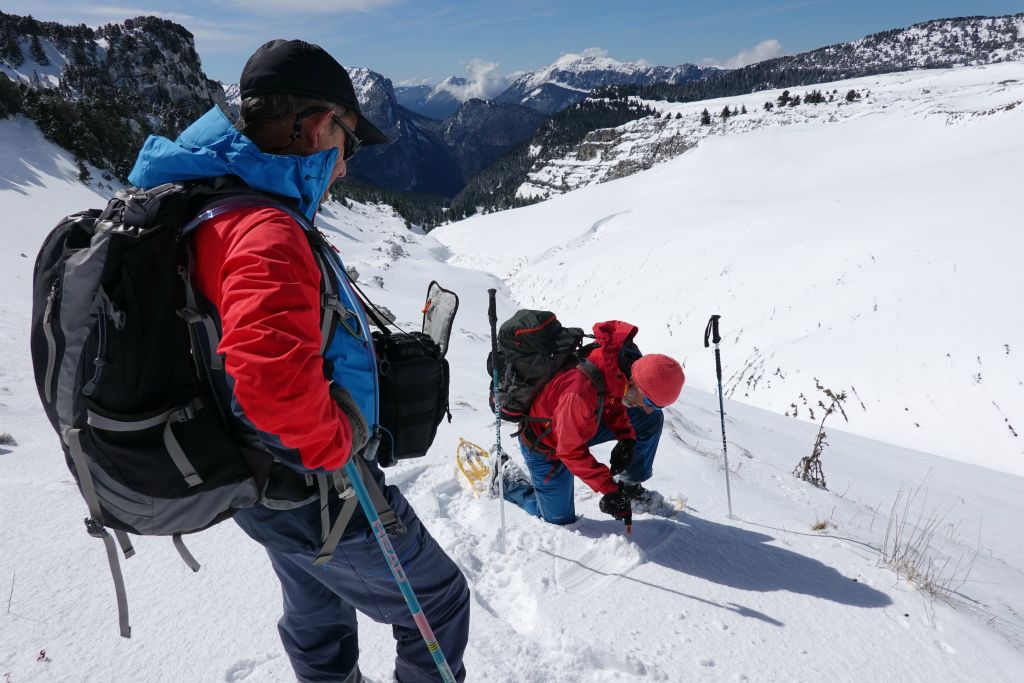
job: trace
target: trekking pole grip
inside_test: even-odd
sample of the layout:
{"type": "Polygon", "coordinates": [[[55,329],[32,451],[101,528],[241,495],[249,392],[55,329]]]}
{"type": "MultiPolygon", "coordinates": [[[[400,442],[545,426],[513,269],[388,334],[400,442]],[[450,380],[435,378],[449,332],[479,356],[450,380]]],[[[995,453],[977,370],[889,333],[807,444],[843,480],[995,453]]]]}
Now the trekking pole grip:
{"type": "Polygon", "coordinates": [[[704,340],[705,349],[710,346],[709,339],[716,345],[722,340],[719,333],[719,321],[722,316],[715,314],[710,318],[705,331],[704,340]]]}
{"type": "Polygon", "coordinates": [[[497,321],[496,304],[496,289],[488,289],[489,302],[488,309],[488,318],[490,326],[492,359],[493,367],[497,368],[497,336],[496,325],[497,321]]]}

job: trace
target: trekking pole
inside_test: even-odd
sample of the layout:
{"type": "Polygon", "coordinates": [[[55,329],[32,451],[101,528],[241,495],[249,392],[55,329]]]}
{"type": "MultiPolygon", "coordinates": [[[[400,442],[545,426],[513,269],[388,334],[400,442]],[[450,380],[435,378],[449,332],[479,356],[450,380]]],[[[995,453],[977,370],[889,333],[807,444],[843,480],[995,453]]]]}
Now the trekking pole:
{"type": "MultiPolygon", "coordinates": [[[[377,541],[411,613],[413,619],[431,655],[444,683],[456,683],[456,680],[405,573],[398,556],[389,538],[355,462],[350,458],[343,468],[361,507],[370,523],[377,541]]],[[[356,455],[352,457],[363,457],[356,455]]]]}
{"type": "Polygon", "coordinates": [[[496,440],[495,447],[494,476],[498,478],[500,518],[500,552],[504,554],[505,550],[505,521],[503,472],[504,464],[503,452],[501,444],[501,409],[499,403],[499,390],[498,357],[496,323],[497,325],[496,302],[496,289],[492,288],[487,290],[489,296],[488,317],[490,326],[491,340],[492,377],[496,440]]]}
{"type": "Polygon", "coordinates": [[[723,450],[729,518],[734,518],[732,511],[726,436],[722,379],[722,370],[719,343],[721,339],[719,332],[719,322],[721,315],[711,315],[705,331],[704,342],[705,348],[709,347],[709,338],[714,344],[714,348],[720,408],[723,450]]]}

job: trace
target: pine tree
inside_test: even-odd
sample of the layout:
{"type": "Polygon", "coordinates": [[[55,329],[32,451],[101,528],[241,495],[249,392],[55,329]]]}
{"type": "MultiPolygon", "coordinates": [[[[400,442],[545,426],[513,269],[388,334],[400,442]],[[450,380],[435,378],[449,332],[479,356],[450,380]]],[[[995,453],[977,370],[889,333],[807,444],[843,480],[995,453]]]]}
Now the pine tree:
{"type": "Polygon", "coordinates": [[[706,108],[702,111],[700,121],[701,125],[711,125],[711,118],[709,113],[706,108]]]}
{"type": "Polygon", "coordinates": [[[30,42],[30,47],[29,52],[35,62],[41,66],[49,66],[50,62],[42,45],[38,35],[32,35],[30,42]]]}
{"type": "Polygon", "coordinates": [[[741,114],[746,114],[748,113],[747,109],[744,104],[743,106],[742,104],[741,114]]]}
{"type": "Polygon", "coordinates": [[[16,68],[24,63],[24,57],[20,48],[18,36],[9,29],[5,33],[2,49],[0,52],[0,59],[6,62],[16,68]]]}
{"type": "Polygon", "coordinates": [[[773,103],[769,101],[765,101],[763,108],[767,111],[771,111],[774,107],[773,103]]]}
{"type": "Polygon", "coordinates": [[[720,115],[724,122],[728,120],[731,115],[730,107],[727,104],[722,111],[720,115]]]}
{"type": "Polygon", "coordinates": [[[817,104],[825,102],[825,97],[821,91],[816,89],[808,93],[805,93],[804,102],[813,104],[817,104]]]}

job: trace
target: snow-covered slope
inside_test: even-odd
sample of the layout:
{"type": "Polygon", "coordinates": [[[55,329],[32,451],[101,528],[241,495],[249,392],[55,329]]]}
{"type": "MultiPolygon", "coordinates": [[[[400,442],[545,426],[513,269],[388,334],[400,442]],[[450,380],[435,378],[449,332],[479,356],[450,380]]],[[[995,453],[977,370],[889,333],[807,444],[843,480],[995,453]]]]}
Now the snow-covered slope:
{"type": "MultiPolygon", "coordinates": [[[[442,423],[431,454],[391,469],[388,480],[404,489],[430,529],[467,575],[473,595],[473,627],[467,658],[470,682],[765,681],[1015,681],[1024,663],[1024,543],[1017,528],[1024,511],[1024,479],[831,430],[824,461],[832,493],[811,488],[789,476],[795,461],[810,450],[816,427],[726,400],[733,501],[737,520],[726,516],[717,396],[701,390],[713,365],[708,354],[689,356],[690,382],[679,405],[670,409],[651,487],[688,500],[686,511],[669,518],[637,514],[632,537],[598,511],[595,495],[577,489],[578,523],[554,528],[508,508],[508,551],[498,552],[498,503],[467,494],[456,478],[451,454],[460,435],[487,445],[495,433],[486,405],[487,287],[499,287],[499,315],[504,318],[518,306],[495,276],[450,264],[448,250],[432,237],[410,233],[389,208],[355,205],[326,207],[319,221],[373,299],[395,311],[402,326],[415,326],[427,282],[435,278],[462,296],[451,349],[453,423],[442,423]],[[910,517],[939,510],[945,523],[927,556],[951,561],[940,574],[956,592],[949,602],[933,601],[880,563],[878,553],[893,500],[922,485],[910,517]]],[[[29,284],[34,253],[51,225],[66,212],[100,204],[110,189],[81,186],[73,159],[45,141],[28,121],[0,121],[0,210],[6,219],[0,238],[0,284],[6,294],[0,324],[0,430],[14,437],[0,448],[0,519],[4,534],[0,565],[0,678],[21,681],[227,681],[252,683],[294,680],[276,634],[281,595],[266,555],[229,522],[189,540],[204,569],[195,575],[183,565],[167,539],[138,539],[136,556],[124,563],[134,629],[131,642],[118,638],[113,594],[101,544],[82,529],[85,508],[37,400],[28,355],[29,284]]],[[[371,683],[390,681],[394,648],[390,629],[361,618],[361,668],[371,683]]],[[[610,300],[600,313],[630,318],[651,307],[637,300],[649,283],[641,273],[628,282],[636,303],[624,311],[610,300]]],[[[644,349],[679,353],[655,324],[640,319],[644,349]]],[[[528,233],[533,217],[553,232],[559,227],[539,214],[513,210],[514,228],[528,233]]],[[[700,253],[675,250],[677,271],[692,271],[700,253]]],[[[732,333],[725,346],[727,369],[738,367],[732,333]]],[[[592,298],[600,294],[597,277],[577,291],[592,298]]],[[[636,262],[625,250],[619,268],[635,271],[636,262]]],[[[472,247],[491,258],[488,235],[472,247]]],[[[566,308],[568,317],[587,323],[586,313],[566,308]]],[[[576,278],[579,273],[563,268],[548,274],[576,278]]]]}
{"type": "Polygon", "coordinates": [[[585,186],[627,176],[682,154],[707,137],[747,133],[760,128],[815,123],[832,123],[899,110],[919,116],[946,117],[951,123],[961,119],[994,113],[1004,107],[1017,106],[1024,98],[1024,62],[1014,62],[985,67],[905,72],[825,83],[818,85],[756,92],[745,95],[685,103],[644,101],[659,112],[659,117],[646,117],[615,128],[594,131],[566,156],[536,166],[518,190],[519,197],[548,197],[585,186]],[[801,99],[814,89],[822,92],[827,101],[817,104],[804,102],[796,106],[778,106],[778,97],[784,92],[801,99]],[[701,112],[709,111],[711,125],[701,125],[701,112]],[[845,101],[851,89],[858,94],[854,102],[845,101]],[[721,115],[726,106],[734,115],[724,120],[721,115]],[[772,105],[772,110],[765,110],[765,102],[772,105]]]}
{"type": "MultiPolygon", "coordinates": [[[[519,210],[478,217],[440,229],[435,235],[455,252],[455,263],[490,269],[507,276],[512,295],[526,305],[554,310],[576,325],[613,316],[638,323],[649,343],[669,348],[690,361],[704,356],[702,333],[709,314],[723,315],[726,391],[734,398],[803,419],[821,419],[816,379],[832,389],[849,391],[850,431],[1017,474],[1024,474],[1024,318],[1015,314],[1024,276],[1017,262],[1024,240],[1015,223],[1024,210],[1021,158],[1024,153],[1024,63],[980,67],[889,75],[843,84],[871,93],[866,102],[796,107],[777,114],[757,109],[771,94],[665,107],[684,116],[660,121],[702,141],[697,148],[650,170],[519,210]],[[697,111],[746,104],[750,114],[700,129],[697,111]]],[[[703,364],[689,373],[692,384],[710,390],[716,379],[703,364]]],[[[641,122],[625,125],[620,148],[643,144],[630,131],[641,122]]],[[[588,162],[564,165],[585,175],[588,162]]]]}
{"type": "Polygon", "coordinates": [[[838,74],[855,69],[888,68],[896,64],[905,70],[955,64],[981,65],[1004,61],[1018,61],[1024,58],[1024,13],[994,17],[965,17],[941,19],[918,23],[904,29],[894,29],[873,34],[857,40],[825,47],[795,56],[793,62],[798,68],[823,67],[834,70],[838,74]]]}

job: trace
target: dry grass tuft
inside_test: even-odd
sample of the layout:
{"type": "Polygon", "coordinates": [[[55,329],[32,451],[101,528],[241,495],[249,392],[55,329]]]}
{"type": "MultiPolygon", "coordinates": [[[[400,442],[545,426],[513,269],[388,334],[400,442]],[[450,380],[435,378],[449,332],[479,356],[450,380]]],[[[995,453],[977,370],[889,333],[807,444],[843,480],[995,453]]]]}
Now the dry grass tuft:
{"type": "Polygon", "coordinates": [[[950,547],[959,544],[960,523],[947,523],[946,520],[953,507],[943,512],[937,508],[928,509],[926,492],[922,499],[920,485],[908,495],[899,492],[892,506],[882,548],[882,559],[900,575],[932,596],[945,598],[958,589],[967,581],[979,551],[952,552],[950,547]]]}

